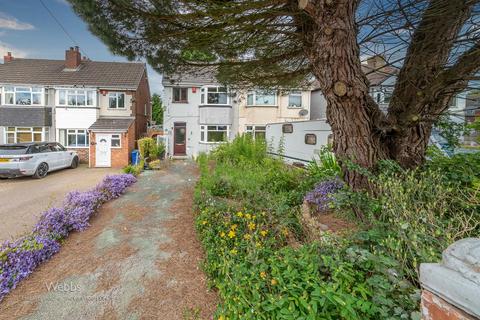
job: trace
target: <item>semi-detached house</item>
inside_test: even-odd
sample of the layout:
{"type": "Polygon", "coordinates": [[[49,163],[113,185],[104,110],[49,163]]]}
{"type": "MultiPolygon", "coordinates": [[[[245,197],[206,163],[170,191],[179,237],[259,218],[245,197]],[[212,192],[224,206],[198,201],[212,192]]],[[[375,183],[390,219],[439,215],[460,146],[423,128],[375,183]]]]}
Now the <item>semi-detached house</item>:
{"type": "Polygon", "coordinates": [[[69,149],[77,151],[82,161],[89,163],[89,167],[122,167],[128,164],[130,153],[135,147],[135,141],[144,135],[151,117],[150,93],[145,63],[101,62],[82,59],[79,49],[75,47],[65,51],[65,60],[27,59],[16,58],[9,53],[4,58],[4,64],[0,64],[1,105],[0,110],[0,143],[12,143],[38,141],[58,141],[69,149]]]}

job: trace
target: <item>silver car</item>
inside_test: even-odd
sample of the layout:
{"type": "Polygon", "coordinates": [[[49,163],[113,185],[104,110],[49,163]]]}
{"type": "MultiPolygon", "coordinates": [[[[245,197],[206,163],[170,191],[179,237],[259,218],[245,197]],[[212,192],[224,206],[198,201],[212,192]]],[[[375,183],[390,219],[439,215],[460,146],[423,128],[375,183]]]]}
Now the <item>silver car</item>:
{"type": "Polygon", "coordinates": [[[48,172],[65,168],[76,168],[79,163],[79,158],[76,152],[65,149],[61,144],[54,142],[34,142],[30,143],[21,143],[0,145],[0,178],[11,178],[21,176],[32,176],[39,179],[45,177],[48,172]]]}

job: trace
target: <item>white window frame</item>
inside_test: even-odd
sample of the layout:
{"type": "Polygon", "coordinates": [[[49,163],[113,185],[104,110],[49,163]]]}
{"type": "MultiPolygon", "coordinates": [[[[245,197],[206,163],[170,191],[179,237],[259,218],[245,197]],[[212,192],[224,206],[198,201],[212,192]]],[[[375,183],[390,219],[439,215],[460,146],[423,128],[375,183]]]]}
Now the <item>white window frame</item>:
{"type": "Polygon", "coordinates": [[[293,90],[289,92],[288,97],[288,107],[291,108],[302,108],[303,106],[303,92],[300,90],[293,90]],[[295,105],[290,102],[290,97],[292,96],[299,97],[300,99],[300,105],[298,106],[295,105]]]}
{"type": "Polygon", "coordinates": [[[122,147],[122,134],[112,134],[110,140],[111,141],[110,145],[112,149],[121,149],[122,147]],[[113,140],[119,140],[119,146],[113,146],[113,140]],[[118,138],[114,138],[114,136],[118,136],[118,138]]]}
{"type": "Polygon", "coordinates": [[[13,134],[14,143],[18,143],[18,133],[30,133],[31,135],[31,140],[33,143],[34,139],[34,134],[41,134],[41,140],[38,142],[42,142],[47,140],[46,138],[49,133],[49,129],[46,127],[37,126],[33,127],[22,127],[6,126],[4,130],[4,141],[7,143],[12,143],[8,140],[8,136],[9,134],[13,134]],[[41,131],[34,131],[34,128],[41,128],[41,131]],[[20,130],[18,129],[23,129],[21,128],[29,129],[27,130],[20,130]],[[13,131],[9,129],[13,128],[13,131]]]}
{"type": "Polygon", "coordinates": [[[65,148],[73,148],[78,149],[85,148],[89,148],[90,144],[89,134],[88,129],[78,129],[62,128],[57,129],[59,133],[58,137],[57,142],[61,143],[65,148]],[[78,136],[82,134],[85,134],[85,138],[86,144],[84,145],[78,145],[78,136]],[[74,145],[69,145],[68,143],[70,134],[71,135],[75,135],[76,144],[74,145]],[[61,141],[62,135],[63,132],[65,141],[61,141]]]}
{"type": "Polygon", "coordinates": [[[251,90],[247,92],[247,96],[246,103],[247,107],[277,107],[278,105],[278,95],[277,91],[274,90],[269,94],[270,90],[257,89],[255,90],[251,90]],[[258,104],[256,103],[257,97],[257,95],[271,95],[274,97],[274,103],[272,104],[258,104]],[[252,96],[252,102],[250,105],[249,100],[249,96],[252,96]]]}
{"type": "Polygon", "coordinates": [[[245,132],[247,133],[251,133],[254,140],[256,137],[256,133],[258,132],[262,132],[266,134],[266,125],[246,125],[245,128],[245,132]],[[259,129],[259,127],[263,127],[263,129],[259,129]]]}
{"type": "Polygon", "coordinates": [[[97,94],[96,90],[87,88],[83,89],[73,88],[57,88],[55,93],[56,105],[58,106],[75,108],[92,107],[96,107],[97,103],[97,94]],[[85,103],[84,105],[78,105],[78,96],[82,96],[82,91],[85,103]],[[68,96],[70,95],[75,96],[75,104],[71,105],[70,106],[68,96]],[[93,95],[91,98],[93,104],[88,104],[88,97],[91,92],[93,95]],[[60,98],[61,93],[65,94],[64,95],[64,101],[65,102],[61,103],[60,98]]]}
{"type": "Polygon", "coordinates": [[[108,109],[113,110],[124,110],[127,108],[126,105],[126,94],[123,92],[109,92],[108,95],[108,109]],[[116,107],[114,108],[113,109],[110,105],[110,100],[111,96],[115,96],[116,102],[116,107]],[[118,104],[119,100],[118,96],[121,95],[125,96],[124,97],[123,102],[124,100],[124,105],[123,107],[119,107],[118,104]]]}
{"type": "Polygon", "coordinates": [[[203,86],[201,89],[201,105],[229,105],[230,103],[230,96],[228,88],[223,86],[203,86]],[[224,93],[226,94],[227,99],[226,103],[209,103],[208,101],[208,97],[209,93],[213,94],[224,93]],[[214,87],[217,91],[215,92],[208,92],[208,89],[213,89],[214,87]],[[225,91],[219,91],[221,89],[225,89],[225,91]]]}
{"type": "Polygon", "coordinates": [[[2,88],[1,103],[4,105],[32,106],[41,106],[45,104],[45,88],[37,86],[3,86],[2,88]],[[17,93],[25,93],[30,94],[30,104],[17,104],[17,93]],[[33,104],[33,94],[40,94],[40,103],[36,104],[33,104]],[[7,103],[6,96],[8,94],[13,94],[13,103],[7,103]],[[29,89],[27,90],[20,90],[22,89],[29,89]]]}
{"type": "Polygon", "coordinates": [[[208,125],[201,125],[200,128],[200,141],[201,143],[210,144],[218,144],[225,143],[229,141],[230,133],[230,125],[215,125],[212,124],[208,125]],[[210,131],[219,132],[226,132],[226,140],[224,141],[208,141],[208,134],[210,131]],[[226,130],[218,130],[218,127],[226,127],[226,130]],[[216,127],[216,129],[214,130],[208,128],[211,127],[216,127]]]}

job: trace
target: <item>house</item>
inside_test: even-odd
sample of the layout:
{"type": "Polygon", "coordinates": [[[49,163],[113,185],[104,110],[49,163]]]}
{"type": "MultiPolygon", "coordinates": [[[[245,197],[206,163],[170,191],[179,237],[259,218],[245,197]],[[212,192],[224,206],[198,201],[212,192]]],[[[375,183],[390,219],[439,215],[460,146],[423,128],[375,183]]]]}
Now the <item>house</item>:
{"type": "Polygon", "coordinates": [[[66,49],[64,60],[33,59],[17,58],[8,53],[0,67],[1,104],[0,109],[0,143],[11,143],[35,141],[58,141],[69,149],[77,151],[82,161],[89,163],[89,167],[122,167],[128,164],[130,152],[134,149],[136,140],[143,136],[151,117],[150,93],[145,64],[141,63],[106,62],[93,61],[81,57],[79,47],[66,49]]]}
{"type": "Polygon", "coordinates": [[[310,89],[278,90],[264,90],[260,88],[244,89],[227,88],[216,80],[214,68],[202,68],[185,70],[177,74],[165,75],[163,79],[165,112],[164,117],[164,130],[168,137],[167,149],[170,156],[177,157],[194,157],[203,152],[209,152],[221,143],[233,139],[237,134],[250,133],[255,137],[265,137],[266,124],[274,122],[309,120],[310,100],[310,89]]]}

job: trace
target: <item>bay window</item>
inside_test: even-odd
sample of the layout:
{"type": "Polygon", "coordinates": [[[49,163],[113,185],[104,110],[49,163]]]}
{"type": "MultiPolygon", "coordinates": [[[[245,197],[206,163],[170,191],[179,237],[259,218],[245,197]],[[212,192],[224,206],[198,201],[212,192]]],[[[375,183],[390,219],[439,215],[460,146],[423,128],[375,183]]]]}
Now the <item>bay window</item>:
{"type": "Polygon", "coordinates": [[[201,137],[200,142],[212,143],[224,142],[228,141],[229,131],[230,129],[228,125],[202,125],[201,127],[200,125],[201,133],[201,137]]]}
{"type": "Polygon", "coordinates": [[[24,87],[4,86],[3,89],[4,95],[4,99],[3,103],[6,105],[42,105],[43,97],[44,93],[44,89],[40,87],[24,87]]]}
{"type": "Polygon", "coordinates": [[[48,132],[49,134],[48,128],[42,127],[5,127],[5,141],[8,143],[18,143],[35,142],[39,142],[48,140],[48,132]]]}
{"type": "Polygon", "coordinates": [[[63,146],[68,147],[74,148],[81,147],[89,147],[89,135],[87,129],[59,129],[59,141],[63,146]]]}
{"type": "Polygon", "coordinates": [[[276,106],[277,104],[277,96],[275,91],[263,90],[256,90],[254,91],[249,91],[247,94],[247,106],[276,106]]]}
{"type": "Polygon", "coordinates": [[[246,128],[245,132],[248,134],[249,134],[255,139],[265,139],[266,133],[266,126],[251,125],[247,125],[246,128]]]}
{"type": "Polygon", "coordinates": [[[125,107],[125,94],[123,93],[116,92],[112,92],[110,93],[109,94],[109,108],[112,109],[124,109],[125,107]]]}
{"type": "Polygon", "coordinates": [[[71,90],[61,89],[57,90],[58,94],[58,106],[84,106],[91,107],[95,106],[95,96],[96,92],[93,90],[71,90]]]}
{"type": "Polygon", "coordinates": [[[201,90],[201,104],[214,105],[228,105],[229,103],[229,99],[228,92],[226,87],[222,87],[210,86],[208,87],[203,87],[201,90]]]}
{"type": "Polygon", "coordinates": [[[297,108],[301,108],[302,106],[302,92],[300,91],[291,91],[289,94],[289,96],[288,107],[297,108]]]}

